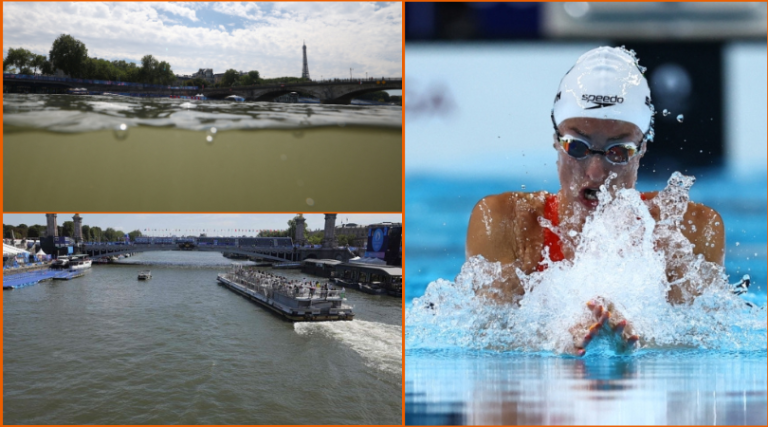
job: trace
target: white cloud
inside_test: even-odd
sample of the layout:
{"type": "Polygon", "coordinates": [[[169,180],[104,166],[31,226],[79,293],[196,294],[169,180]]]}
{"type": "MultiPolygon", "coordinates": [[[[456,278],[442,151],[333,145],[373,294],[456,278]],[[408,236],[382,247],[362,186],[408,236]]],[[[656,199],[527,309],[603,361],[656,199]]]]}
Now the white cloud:
{"type": "Polygon", "coordinates": [[[37,53],[48,53],[54,39],[61,34],[69,34],[85,43],[91,56],[110,59],[139,59],[148,53],[170,63],[176,73],[191,73],[200,68],[213,68],[215,73],[226,69],[259,70],[263,77],[298,76],[301,71],[301,44],[306,39],[310,72],[314,78],[349,76],[349,68],[353,68],[356,76],[363,76],[367,70],[370,76],[401,76],[401,3],[288,3],[274,3],[267,14],[265,5],[258,3],[97,3],[45,3],[5,2],[3,16],[3,48],[24,47],[37,53]],[[228,33],[210,10],[248,20],[244,28],[232,27],[228,33]],[[197,26],[186,26],[175,20],[168,20],[167,13],[190,19],[197,26]],[[216,25],[199,26],[214,21],[216,25]]]}
{"type": "Polygon", "coordinates": [[[217,12],[229,15],[237,16],[243,18],[251,20],[257,20],[262,18],[263,14],[260,7],[257,3],[245,3],[223,2],[213,3],[212,9],[217,12]]]}
{"type": "Polygon", "coordinates": [[[158,3],[150,3],[150,5],[157,8],[180,16],[185,17],[195,22],[199,21],[194,10],[188,7],[186,7],[178,3],[164,2],[160,2],[158,3]]]}

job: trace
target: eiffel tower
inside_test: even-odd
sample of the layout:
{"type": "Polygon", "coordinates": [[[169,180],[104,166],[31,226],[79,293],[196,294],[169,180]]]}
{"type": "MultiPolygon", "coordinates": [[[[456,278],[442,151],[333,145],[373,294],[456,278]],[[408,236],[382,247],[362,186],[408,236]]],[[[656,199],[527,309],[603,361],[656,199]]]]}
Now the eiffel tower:
{"type": "Polygon", "coordinates": [[[309,75],[307,58],[306,47],[305,42],[303,45],[303,63],[302,78],[304,78],[308,80],[310,80],[310,75],[309,75]]]}

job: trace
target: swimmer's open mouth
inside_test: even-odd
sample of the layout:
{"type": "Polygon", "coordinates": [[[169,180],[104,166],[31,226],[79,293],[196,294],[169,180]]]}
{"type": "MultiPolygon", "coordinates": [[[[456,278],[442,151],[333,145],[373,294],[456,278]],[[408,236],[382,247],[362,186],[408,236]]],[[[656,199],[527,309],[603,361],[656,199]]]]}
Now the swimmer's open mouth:
{"type": "Polygon", "coordinates": [[[586,208],[590,210],[594,209],[598,206],[599,202],[598,197],[599,188],[583,188],[580,192],[579,196],[579,200],[586,208]]]}
{"type": "Polygon", "coordinates": [[[582,190],[582,194],[585,199],[588,200],[592,201],[590,200],[598,201],[597,192],[598,194],[599,189],[587,188],[586,188],[582,190]]]}

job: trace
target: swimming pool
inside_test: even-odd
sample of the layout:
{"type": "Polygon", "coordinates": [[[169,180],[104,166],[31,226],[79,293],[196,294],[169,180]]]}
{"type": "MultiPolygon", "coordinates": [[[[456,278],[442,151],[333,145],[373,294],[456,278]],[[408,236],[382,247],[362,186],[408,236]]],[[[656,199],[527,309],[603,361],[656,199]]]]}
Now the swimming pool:
{"type": "MultiPolygon", "coordinates": [[[[447,346],[411,346],[406,337],[406,424],[766,424],[766,347],[744,351],[736,348],[713,350],[687,349],[643,350],[628,356],[589,354],[580,360],[541,352],[488,351],[447,346]]],[[[510,180],[412,175],[407,177],[405,202],[408,219],[406,230],[406,306],[410,307],[413,298],[423,295],[428,284],[439,278],[454,280],[464,262],[464,241],[468,219],[473,205],[485,195],[520,189],[523,184],[530,190],[557,191],[557,182],[528,175],[515,177],[510,180]]],[[[720,169],[694,172],[698,179],[691,191],[691,199],[713,207],[721,213],[726,227],[726,272],[734,283],[744,274],[751,274],[753,284],[743,298],[760,306],[766,305],[766,178],[764,174],[745,180],[736,180],[720,169]]],[[[642,192],[664,188],[667,176],[641,177],[637,186],[642,192]]]]}

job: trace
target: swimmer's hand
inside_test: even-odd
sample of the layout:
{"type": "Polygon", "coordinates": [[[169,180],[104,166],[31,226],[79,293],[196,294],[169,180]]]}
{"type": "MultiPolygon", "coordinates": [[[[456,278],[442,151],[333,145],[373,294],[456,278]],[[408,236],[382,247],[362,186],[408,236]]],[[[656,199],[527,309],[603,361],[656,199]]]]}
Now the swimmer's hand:
{"type": "Polygon", "coordinates": [[[570,330],[573,337],[573,346],[566,352],[578,356],[583,356],[586,352],[586,348],[593,338],[600,333],[612,333],[620,342],[620,347],[624,350],[632,350],[637,347],[639,340],[639,336],[635,334],[633,327],[616,308],[612,303],[606,301],[600,297],[596,297],[586,303],[587,307],[590,311],[591,315],[585,323],[574,325],[570,330]]]}

